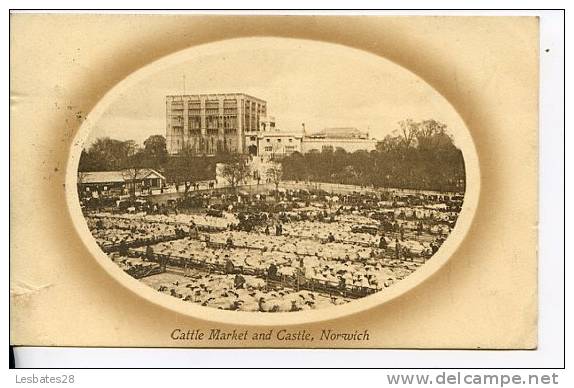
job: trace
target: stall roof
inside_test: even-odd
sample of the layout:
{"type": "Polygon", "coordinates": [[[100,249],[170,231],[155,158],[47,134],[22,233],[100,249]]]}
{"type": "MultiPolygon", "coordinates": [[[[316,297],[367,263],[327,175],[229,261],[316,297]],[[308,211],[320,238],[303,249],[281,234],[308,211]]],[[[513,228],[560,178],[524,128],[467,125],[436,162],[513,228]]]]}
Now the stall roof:
{"type": "MultiPolygon", "coordinates": [[[[118,183],[123,183],[131,179],[131,175],[128,170],[121,170],[119,171],[107,171],[85,172],[81,173],[82,175],[81,179],[81,183],[86,184],[118,183]]],[[[152,177],[155,178],[159,178],[165,180],[164,176],[155,170],[147,168],[141,170],[141,173],[138,173],[138,179],[143,179],[152,177]]]]}
{"type": "Polygon", "coordinates": [[[87,184],[96,183],[121,183],[126,182],[121,171],[98,171],[96,172],[87,172],[81,173],[82,175],[81,179],[81,183],[87,184]]]}

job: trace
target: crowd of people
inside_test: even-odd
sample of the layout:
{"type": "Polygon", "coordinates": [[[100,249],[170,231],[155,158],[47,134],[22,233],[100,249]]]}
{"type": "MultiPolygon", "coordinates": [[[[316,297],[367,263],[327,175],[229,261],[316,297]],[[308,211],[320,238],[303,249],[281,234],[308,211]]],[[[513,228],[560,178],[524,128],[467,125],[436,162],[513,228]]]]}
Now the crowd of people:
{"type": "Polygon", "coordinates": [[[161,273],[162,271],[160,267],[157,263],[152,262],[143,260],[139,258],[121,256],[119,253],[111,253],[110,258],[123,270],[131,276],[138,279],[161,273]]]}
{"type": "Polygon", "coordinates": [[[130,214],[121,216],[114,214],[101,213],[85,217],[89,228],[98,245],[105,251],[113,250],[114,247],[125,253],[129,246],[136,245],[147,244],[163,240],[167,238],[173,238],[182,237],[189,233],[189,227],[183,224],[173,223],[166,223],[140,217],[130,214]]]}
{"type": "Polygon", "coordinates": [[[235,276],[230,276],[196,271],[184,277],[178,274],[168,273],[157,276],[152,276],[141,279],[144,283],[163,293],[180,299],[186,302],[192,302],[204,306],[221,309],[257,312],[286,312],[316,309],[348,302],[348,300],[338,296],[327,296],[305,290],[296,290],[285,288],[280,290],[268,288],[263,279],[253,276],[241,276],[240,280],[235,276]]]}
{"type": "Polygon", "coordinates": [[[112,208],[93,209],[85,213],[88,225],[97,242],[122,269],[159,291],[184,300],[222,309],[254,311],[295,311],[345,303],[356,297],[384,290],[409,275],[433,256],[453,229],[462,205],[462,195],[455,194],[383,192],[335,194],[304,189],[295,189],[253,194],[241,193],[227,193],[209,198],[189,198],[164,205],[149,204],[135,212],[120,212],[112,208]],[[154,271],[149,271],[142,263],[154,263],[154,271]]]}

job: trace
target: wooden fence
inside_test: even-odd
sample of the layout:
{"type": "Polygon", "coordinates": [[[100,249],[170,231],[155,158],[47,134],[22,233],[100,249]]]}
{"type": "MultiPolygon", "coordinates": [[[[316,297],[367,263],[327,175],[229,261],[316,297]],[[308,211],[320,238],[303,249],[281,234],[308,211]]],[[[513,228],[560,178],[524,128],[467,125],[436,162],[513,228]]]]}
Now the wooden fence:
{"type": "Polygon", "coordinates": [[[229,265],[229,263],[209,262],[193,258],[152,253],[150,256],[141,251],[130,249],[129,256],[143,258],[158,263],[162,268],[173,267],[179,270],[184,269],[195,269],[203,272],[227,275],[242,275],[253,276],[266,280],[266,286],[271,288],[282,287],[297,290],[306,290],[324,294],[341,296],[346,298],[355,299],[370,295],[380,290],[376,288],[352,285],[342,285],[338,283],[326,281],[294,275],[278,275],[270,277],[265,269],[249,267],[229,265]]]}

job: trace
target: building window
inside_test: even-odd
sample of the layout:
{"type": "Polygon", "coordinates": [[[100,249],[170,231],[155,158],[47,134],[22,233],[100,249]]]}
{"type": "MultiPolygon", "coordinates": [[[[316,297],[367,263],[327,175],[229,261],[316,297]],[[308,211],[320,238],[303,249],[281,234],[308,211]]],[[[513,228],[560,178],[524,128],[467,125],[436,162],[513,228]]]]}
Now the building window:
{"type": "Polygon", "coordinates": [[[271,152],[273,148],[272,146],[266,146],[265,149],[266,152],[271,152]]]}
{"type": "Polygon", "coordinates": [[[224,116],[223,120],[224,128],[236,128],[237,126],[237,117],[232,115],[226,115],[228,116],[224,116]]]}
{"type": "Polygon", "coordinates": [[[268,139],[265,140],[269,143],[270,141],[269,137],[268,139]]]}
{"type": "Polygon", "coordinates": [[[206,119],[206,127],[209,129],[214,129],[219,128],[219,117],[215,116],[207,116],[206,119]]]}
{"type": "Polygon", "coordinates": [[[250,139],[252,141],[256,141],[256,137],[255,136],[251,136],[250,139]]]}
{"type": "Polygon", "coordinates": [[[277,142],[280,143],[281,141],[280,137],[278,140],[277,138],[277,142]]]}
{"type": "Polygon", "coordinates": [[[289,142],[291,143],[293,139],[291,138],[289,138],[289,142]]]}
{"type": "Polygon", "coordinates": [[[207,102],[206,100],[205,106],[206,114],[209,115],[215,115],[219,114],[219,102],[216,100],[208,100],[207,102]]]}
{"type": "Polygon", "coordinates": [[[190,117],[188,117],[188,125],[190,129],[199,130],[201,126],[201,119],[200,117],[192,116],[190,117]]]}

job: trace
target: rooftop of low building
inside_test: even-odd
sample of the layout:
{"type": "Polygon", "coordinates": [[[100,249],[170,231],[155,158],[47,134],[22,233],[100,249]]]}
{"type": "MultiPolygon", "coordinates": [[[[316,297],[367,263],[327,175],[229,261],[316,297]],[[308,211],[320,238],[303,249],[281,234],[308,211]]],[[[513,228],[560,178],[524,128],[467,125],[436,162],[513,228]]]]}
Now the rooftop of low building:
{"type": "Polygon", "coordinates": [[[340,138],[368,138],[368,132],[360,130],[354,127],[336,127],[332,128],[325,128],[319,131],[314,132],[309,134],[308,137],[313,138],[333,138],[331,139],[340,138]]]}

